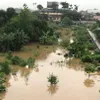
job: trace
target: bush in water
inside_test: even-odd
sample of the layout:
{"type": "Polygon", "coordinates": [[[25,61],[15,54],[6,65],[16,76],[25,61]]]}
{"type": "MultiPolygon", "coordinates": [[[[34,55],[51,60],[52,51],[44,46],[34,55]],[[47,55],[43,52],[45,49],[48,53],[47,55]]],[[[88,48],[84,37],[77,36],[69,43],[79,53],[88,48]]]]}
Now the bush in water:
{"type": "Polygon", "coordinates": [[[48,45],[53,44],[57,42],[57,35],[54,31],[50,30],[46,31],[48,32],[43,32],[43,35],[40,37],[39,42],[40,40],[40,44],[50,44],[48,45]]]}
{"type": "Polygon", "coordinates": [[[17,65],[19,65],[21,61],[21,58],[17,56],[13,56],[11,60],[12,64],[17,65]]]}
{"type": "Polygon", "coordinates": [[[11,51],[9,51],[6,56],[7,59],[10,60],[11,60],[11,59],[13,56],[11,51]]]}
{"type": "Polygon", "coordinates": [[[39,53],[37,50],[34,54],[35,58],[36,57],[40,54],[39,53]]]}
{"type": "Polygon", "coordinates": [[[50,74],[48,78],[48,83],[49,81],[51,85],[56,84],[59,82],[57,76],[56,76],[52,74],[54,73],[50,74]]]}
{"type": "Polygon", "coordinates": [[[8,75],[9,74],[11,70],[8,62],[6,61],[1,63],[0,64],[0,72],[2,72],[8,75]]]}
{"type": "Polygon", "coordinates": [[[92,55],[85,55],[83,56],[82,56],[81,60],[84,62],[92,62],[93,60],[92,55]]]}
{"type": "MultiPolygon", "coordinates": [[[[35,62],[35,59],[31,58],[33,57],[30,57],[26,60],[23,59],[23,58],[16,56],[12,56],[11,59],[7,59],[12,62],[11,63],[11,64],[16,65],[18,65],[24,67],[27,65],[30,67],[33,67],[35,62]]],[[[8,56],[8,58],[9,58],[9,57],[8,56]]]]}
{"type": "Polygon", "coordinates": [[[29,67],[33,67],[35,63],[35,58],[34,60],[32,57],[28,58],[27,63],[27,64],[29,67]]]}
{"type": "Polygon", "coordinates": [[[94,64],[86,64],[85,68],[85,72],[89,73],[97,71],[96,70],[96,68],[94,64]]]}
{"type": "Polygon", "coordinates": [[[6,88],[5,84],[6,80],[5,75],[4,73],[0,72],[0,92],[6,91],[6,88]]]}
{"type": "Polygon", "coordinates": [[[17,56],[13,56],[11,60],[12,64],[16,65],[23,66],[23,67],[27,65],[27,62],[23,59],[22,58],[17,56]]]}

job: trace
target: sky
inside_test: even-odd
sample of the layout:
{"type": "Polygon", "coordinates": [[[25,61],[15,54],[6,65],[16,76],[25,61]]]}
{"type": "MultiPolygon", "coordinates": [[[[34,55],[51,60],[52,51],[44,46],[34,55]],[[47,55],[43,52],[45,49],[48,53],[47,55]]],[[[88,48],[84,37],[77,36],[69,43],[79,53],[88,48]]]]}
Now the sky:
{"type": "MultiPolygon", "coordinates": [[[[9,7],[12,7],[17,8],[22,7],[24,3],[26,3],[30,9],[35,9],[36,7],[36,5],[33,6],[33,3],[42,4],[45,8],[47,4],[47,0],[5,0],[0,0],[0,9],[5,9],[9,7]]],[[[74,4],[72,5],[77,4],[79,6],[79,10],[80,10],[94,9],[95,8],[100,10],[100,0],[48,0],[49,1],[55,1],[59,2],[66,1],[69,3],[74,4]]]]}

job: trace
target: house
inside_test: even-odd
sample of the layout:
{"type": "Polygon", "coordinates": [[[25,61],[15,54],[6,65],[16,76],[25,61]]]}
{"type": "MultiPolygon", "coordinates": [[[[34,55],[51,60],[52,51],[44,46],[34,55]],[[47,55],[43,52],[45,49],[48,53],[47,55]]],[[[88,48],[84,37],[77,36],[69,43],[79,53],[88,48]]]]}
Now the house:
{"type": "Polygon", "coordinates": [[[94,16],[93,19],[97,21],[100,21],[100,16],[94,16]]]}
{"type": "Polygon", "coordinates": [[[51,20],[56,22],[61,21],[61,19],[63,14],[59,12],[52,9],[44,8],[41,12],[41,14],[46,14],[48,16],[48,20],[51,20]]]}
{"type": "Polygon", "coordinates": [[[54,22],[58,22],[61,21],[62,13],[58,13],[54,12],[56,13],[44,13],[48,15],[48,19],[51,20],[56,21],[54,22]]]}
{"type": "Polygon", "coordinates": [[[57,7],[58,3],[59,2],[47,2],[47,8],[45,8],[42,10],[42,14],[46,14],[48,16],[48,20],[53,20],[51,21],[57,22],[61,21],[62,15],[62,13],[58,12],[58,5],[57,7]],[[55,9],[51,8],[55,5],[57,8],[55,9]]]}

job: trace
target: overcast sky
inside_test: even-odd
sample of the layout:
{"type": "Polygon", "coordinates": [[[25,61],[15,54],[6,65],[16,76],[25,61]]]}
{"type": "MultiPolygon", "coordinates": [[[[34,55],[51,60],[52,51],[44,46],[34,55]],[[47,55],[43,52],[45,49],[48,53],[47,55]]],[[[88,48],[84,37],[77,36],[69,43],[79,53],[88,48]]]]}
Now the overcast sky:
{"type": "MultiPolygon", "coordinates": [[[[45,7],[46,7],[47,1],[47,0],[4,0],[0,0],[0,9],[6,9],[8,7],[14,7],[15,8],[22,7],[22,6],[25,2],[27,4],[29,8],[33,9],[34,7],[33,8],[33,3],[41,4],[45,7]]],[[[68,1],[66,2],[73,4],[77,4],[78,5],[80,10],[84,9],[84,10],[88,9],[92,9],[96,8],[100,10],[100,0],[65,0],[64,1],[68,1]]],[[[48,0],[49,1],[56,1],[61,2],[62,0],[48,0]]]]}

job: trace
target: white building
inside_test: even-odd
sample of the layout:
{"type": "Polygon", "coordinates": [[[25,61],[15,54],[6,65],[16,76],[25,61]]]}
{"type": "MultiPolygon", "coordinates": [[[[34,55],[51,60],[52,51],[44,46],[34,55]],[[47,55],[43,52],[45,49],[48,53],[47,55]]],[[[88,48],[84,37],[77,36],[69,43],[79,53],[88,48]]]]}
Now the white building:
{"type": "Polygon", "coordinates": [[[100,13],[100,10],[96,9],[89,9],[88,8],[87,13],[100,13]]]}

